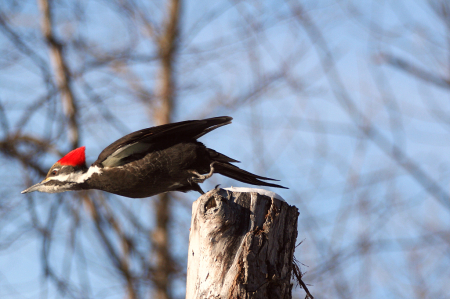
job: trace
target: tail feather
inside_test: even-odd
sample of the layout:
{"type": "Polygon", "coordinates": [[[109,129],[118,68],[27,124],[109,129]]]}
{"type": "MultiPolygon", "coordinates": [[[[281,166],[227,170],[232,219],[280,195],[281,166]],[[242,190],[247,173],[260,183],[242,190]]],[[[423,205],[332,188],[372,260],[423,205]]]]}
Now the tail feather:
{"type": "Polygon", "coordinates": [[[219,162],[223,162],[225,163],[230,162],[234,162],[238,163],[241,161],[238,161],[227,156],[209,148],[206,148],[206,149],[211,160],[219,162]]]}
{"type": "Polygon", "coordinates": [[[288,189],[289,188],[279,185],[262,181],[265,180],[278,181],[278,180],[256,175],[246,171],[228,163],[218,162],[214,164],[215,172],[231,178],[242,182],[254,185],[265,186],[288,189]]]}

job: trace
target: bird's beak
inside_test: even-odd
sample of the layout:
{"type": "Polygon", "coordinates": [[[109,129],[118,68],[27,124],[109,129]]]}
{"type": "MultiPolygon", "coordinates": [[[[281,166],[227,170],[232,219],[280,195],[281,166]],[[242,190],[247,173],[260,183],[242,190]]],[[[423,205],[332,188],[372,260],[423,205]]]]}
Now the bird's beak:
{"type": "Polygon", "coordinates": [[[30,192],[39,191],[40,187],[47,181],[46,179],[41,182],[34,185],[22,191],[21,194],[30,193],[30,192]]]}

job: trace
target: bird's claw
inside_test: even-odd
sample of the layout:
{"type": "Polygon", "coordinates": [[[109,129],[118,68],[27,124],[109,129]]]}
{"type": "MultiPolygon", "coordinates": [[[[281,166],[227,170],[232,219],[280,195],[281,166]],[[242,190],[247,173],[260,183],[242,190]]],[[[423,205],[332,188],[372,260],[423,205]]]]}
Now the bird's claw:
{"type": "Polygon", "coordinates": [[[203,183],[204,181],[212,176],[214,172],[214,169],[213,165],[217,162],[215,161],[210,164],[210,172],[204,175],[199,174],[197,171],[191,171],[192,174],[196,175],[196,177],[193,177],[188,180],[192,183],[203,183]]]}

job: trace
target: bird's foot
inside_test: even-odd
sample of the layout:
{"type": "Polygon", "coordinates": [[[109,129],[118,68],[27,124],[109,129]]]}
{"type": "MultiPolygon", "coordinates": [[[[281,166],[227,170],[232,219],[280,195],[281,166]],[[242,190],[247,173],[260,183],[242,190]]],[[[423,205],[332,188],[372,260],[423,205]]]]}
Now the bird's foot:
{"type": "Polygon", "coordinates": [[[197,171],[189,171],[193,174],[197,176],[195,177],[193,177],[189,179],[190,182],[195,183],[203,183],[204,181],[212,176],[214,172],[214,168],[213,166],[216,161],[215,161],[210,164],[210,172],[204,175],[199,174],[197,171]]]}

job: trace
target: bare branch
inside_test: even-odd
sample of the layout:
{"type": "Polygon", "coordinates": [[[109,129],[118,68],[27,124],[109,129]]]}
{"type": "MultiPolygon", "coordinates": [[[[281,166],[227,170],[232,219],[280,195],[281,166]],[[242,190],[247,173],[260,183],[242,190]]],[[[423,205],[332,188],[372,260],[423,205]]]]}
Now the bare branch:
{"type": "Polygon", "coordinates": [[[42,26],[42,31],[50,51],[50,57],[54,71],[58,87],[60,91],[66,116],[68,120],[69,132],[69,139],[72,148],[77,148],[79,144],[78,110],[71,85],[71,78],[69,70],[63,54],[63,44],[59,42],[53,32],[53,24],[51,6],[49,0],[39,0],[39,5],[42,16],[41,22],[42,26]]]}
{"type": "Polygon", "coordinates": [[[437,75],[425,70],[414,64],[394,55],[386,53],[380,53],[380,61],[385,62],[390,65],[403,71],[412,76],[424,81],[432,84],[446,89],[450,89],[450,80],[437,76],[437,75]]]}
{"type": "Polygon", "coordinates": [[[354,121],[355,125],[387,155],[395,161],[413,177],[425,190],[450,211],[450,195],[412,159],[406,155],[404,151],[396,145],[391,143],[371,122],[358,108],[344,84],[339,73],[336,68],[332,52],[330,51],[324,38],[320,31],[308,14],[302,7],[300,3],[293,4],[290,2],[292,9],[296,16],[298,21],[302,24],[316,48],[320,57],[320,61],[329,83],[336,98],[352,120],[354,121]]]}

